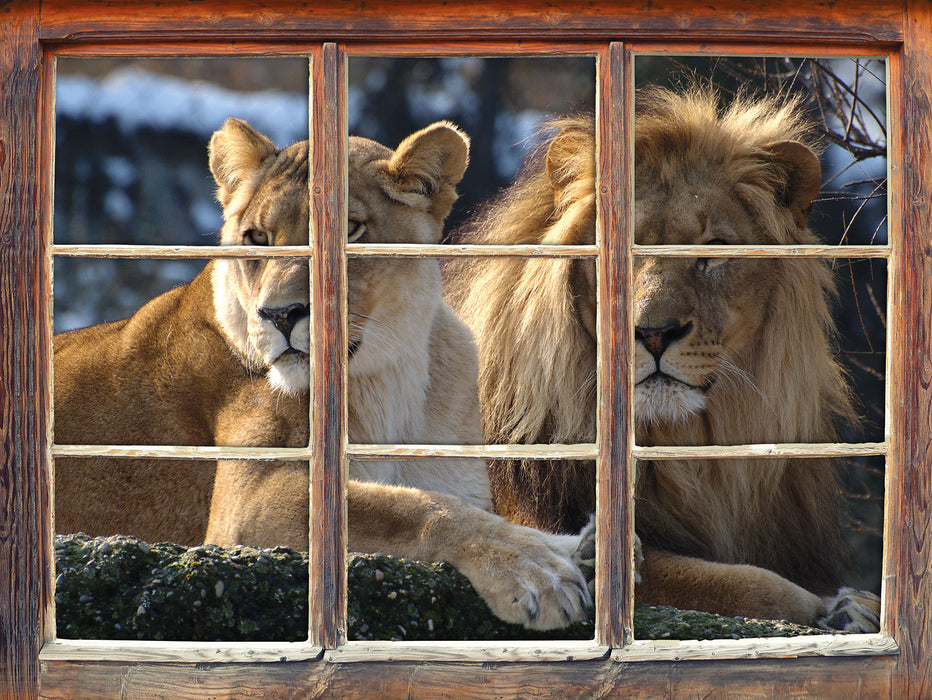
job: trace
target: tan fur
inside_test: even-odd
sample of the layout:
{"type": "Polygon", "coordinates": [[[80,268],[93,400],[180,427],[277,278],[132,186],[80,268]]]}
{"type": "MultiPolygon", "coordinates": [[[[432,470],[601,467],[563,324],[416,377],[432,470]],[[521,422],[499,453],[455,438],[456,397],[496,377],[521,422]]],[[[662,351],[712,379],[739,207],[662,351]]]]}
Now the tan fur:
{"type": "MultiPolygon", "coordinates": [[[[55,337],[55,436],[58,443],[262,446],[303,446],[308,442],[309,265],[305,260],[215,260],[191,283],[154,299],[129,320],[65,333],[55,337]]],[[[514,525],[492,513],[485,462],[474,459],[350,462],[347,494],[350,549],[445,561],[461,569],[499,617],[539,629],[561,626],[583,615],[589,600],[585,582],[571,559],[579,538],[554,536],[514,525]]],[[[348,261],[348,433],[351,442],[443,444],[481,442],[476,385],[476,356],[470,333],[440,298],[440,272],[436,259],[400,260],[369,258],[348,261]]],[[[308,478],[307,463],[161,461],[93,458],[56,461],[56,525],[59,532],[84,531],[94,535],[129,534],[151,541],[308,548],[308,478]]],[[[395,152],[369,140],[350,138],[348,154],[348,233],[363,242],[436,243],[467,162],[469,141],[454,126],[441,122],[408,137],[395,152]]],[[[231,118],[210,140],[210,162],[224,209],[223,245],[304,245],[308,243],[308,143],[299,143],[281,151],[245,123],[231,118]]]]}
{"type": "MultiPolygon", "coordinates": [[[[834,442],[834,420],[852,416],[844,377],[831,352],[833,328],[827,305],[835,290],[828,267],[820,260],[638,258],[634,263],[635,387],[636,440],[639,445],[724,445],[779,442],[834,442]],[[660,337],[669,339],[659,365],[667,377],[653,375],[658,366],[648,347],[660,337]]],[[[731,614],[765,614],[810,623],[825,610],[820,596],[838,587],[837,559],[842,550],[837,517],[835,469],[825,460],[747,459],[640,463],[636,488],[636,529],[645,547],[644,584],[637,588],[638,599],[677,604],[690,597],[690,607],[731,614]]],[[[656,89],[638,93],[635,123],[635,237],[637,244],[808,244],[818,242],[804,224],[819,186],[819,166],[796,108],[769,100],[738,99],[720,113],[716,94],[698,89],[682,95],[656,89]]],[[[457,266],[451,275],[450,301],[474,332],[480,352],[480,398],[486,439],[490,442],[590,443],[595,437],[595,269],[591,261],[503,259],[457,266]]],[[[462,234],[464,242],[574,244],[595,242],[594,131],[591,119],[571,118],[554,123],[557,135],[515,184],[462,234]]],[[[575,531],[594,508],[594,466],[575,462],[501,461],[490,466],[496,510],[517,522],[558,531],[575,531]]]]}

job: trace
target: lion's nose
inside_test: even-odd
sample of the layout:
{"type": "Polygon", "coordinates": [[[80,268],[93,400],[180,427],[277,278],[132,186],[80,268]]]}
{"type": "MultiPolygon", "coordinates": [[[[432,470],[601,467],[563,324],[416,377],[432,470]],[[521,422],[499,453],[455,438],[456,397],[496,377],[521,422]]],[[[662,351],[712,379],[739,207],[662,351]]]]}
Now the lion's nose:
{"type": "Polygon", "coordinates": [[[309,316],[309,306],[305,304],[296,303],[285,307],[274,308],[258,307],[257,310],[259,315],[269,320],[284,336],[290,342],[291,333],[295,326],[300,320],[309,316]]]}
{"type": "Polygon", "coordinates": [[[677,340],[686,336],[692,328],[692,321],[688,322],[684,325],[677,321],[673,321],[662,327],[647,327],[635,326],[635,338],[641,341],[657,362],[669,346],[677,340]]]}

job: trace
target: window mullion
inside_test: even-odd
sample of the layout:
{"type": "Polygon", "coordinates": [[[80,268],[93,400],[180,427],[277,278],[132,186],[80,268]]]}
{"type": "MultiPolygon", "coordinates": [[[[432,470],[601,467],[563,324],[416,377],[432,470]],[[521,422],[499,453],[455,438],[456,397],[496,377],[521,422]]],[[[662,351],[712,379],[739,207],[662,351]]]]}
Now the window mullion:
{"type": "Polygon", "coordinates": [[[309,622],[311,643],[331,648],[346,641],[345,498],[345,365],[346,361],[344,228],[345,224],[345,55],[335,43],[326,43],[311,57],[310,112],[309,194],[311,202],[311,315],[313,334],[313,360],[311,372],[310,445],[313,455],[310,465],[310,579],[309,622]]]}
{"type": "Polygon", "coordinates": [[[599,56],[597,113],[598,246],[598,294],[599,458],[597,462],[597,517],[596,636],[600,643],[616,647],[633,639],[633,567],[632,562],[633,514],[632,484],[634,466],[630,451],[633,444],[631,363],[633,331],[629,320],[631,252],[629,212],[632,197],[633,101],[632,58],[625,46],[616,42],[608,45],[599,56]]]}

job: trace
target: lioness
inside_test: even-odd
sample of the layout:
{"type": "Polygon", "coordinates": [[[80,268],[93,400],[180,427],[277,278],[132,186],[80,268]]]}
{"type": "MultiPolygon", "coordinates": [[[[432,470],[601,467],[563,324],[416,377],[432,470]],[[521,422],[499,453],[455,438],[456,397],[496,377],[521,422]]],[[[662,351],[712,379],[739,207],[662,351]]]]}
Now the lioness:
{"type": "MultiPolygon", "coordinates": [[[[54,340],[55,439],[58,443],[259,446],[304,446],[308,440],[309,267],[306,261],[237,259],[212,261],[191,283],[155,298],[129,319],[60,334],[54,340]]],[[[590,602],[586,583],[572,559],[578,538],[557,537],[515,525],[487,511],[491,504],[485,462],[474,458],[349,463],[348,544],[353,550],[448,562],[465,574],[498,617],[539,630],[565,625],[583,615],[590,602]]],[[[480,443],[481,437],[475,384],[476,356],[469,331],[440,299],[440,270],[433,258],[402,261],[368,258],[349,261],[348,431],[351,442],[480,443]]],[[[57,531],[133,535],[146,540],[308,548],[308,473],[306,463],[208,462],[94,457],[56,460],[55,469],[55,516],[57,531]]],[[[363,138],[350,138],[348,150],[348,236],[350,241],[437,243],[468,160],[468,139],[451,124],[437,123],[408,137],[395,151],[363,138]]],[[[210,139],[210,165],[224,213],[222,245],[300,245],[308,243],[308,142],[280,150],[244,122],[230,118],[210,139]]]]}
{"type": "MultiPolygon", "coordinates": [[[[833,328],[828,303],[835,291],[829,268],[821,260],[637,257],[633,265],[634,385],[635,434],[638,445],[731,445],[784,442],[836,442],[835,420],[852,416],[846,380],[831,351],[833,328]]],[[[733,615],[775,618],[861,631],[877,631],[879,606],[875,596],[842,590],[838,567],[843,548],[838,516],[836,464],[826,459],[753,458],[749,459],[637,462],[635,526],[645,548],[636,600],[733,615]]],[[[696,244],[812,244],[818,241],[806,225],[810,207],[820,188],[820,166],[797,108],[767,100],[738,99],[720,113],[716,94],[703,89],[681,94],[655,88],[637,94],[634,131],[635,243],[645,245],[696,244]]],[[[596,279],[591,260],[508,259],[456,266],[449,297],[475,334],[480,354],[480,403],[488,442],[592,442],[596,435],[596,279]]],[[[590,118],[569,118],[555,125],[558,134],[513,187],[461,233],[463,242],[493,244],[529,243],[566,244],[595,243],[596,216],[594,127],[590,118]]],[[[555,531],[576,530],[594,508],[595,476],[591,462],[497,461],[490,468],[497,511],[518,522],[555,531]]]]}

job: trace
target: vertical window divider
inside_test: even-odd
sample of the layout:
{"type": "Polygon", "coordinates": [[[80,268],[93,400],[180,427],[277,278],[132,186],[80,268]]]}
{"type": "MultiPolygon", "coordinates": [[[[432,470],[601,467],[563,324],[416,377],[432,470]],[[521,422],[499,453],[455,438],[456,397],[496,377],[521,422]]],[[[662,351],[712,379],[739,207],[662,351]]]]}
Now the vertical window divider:
{"type": "Polygon", "coordinates": [[[633,331],[630,320],[631,230],[630,212],[633,195],[633,60],[630,48],[619,42],[612,42],[601,51],[598,62],[596,132],[597,207],[598,335],[597,368],[598,382],[598,429],[597,492],[596,641],[615,648],[633,641],[633,559],[631,555],[633,535],[633,429],[631,371],[633,331]]]}
{"type": "Polygon", "coordinates": [[[346,175],[345,56],[343,48],[334,43],[324,43],[312,54],[309,85],[310,108],[309,192],[311,213],[309,239],[312,248],[311,267],[311,317],[312,351],[310,418],[310,444],[313,454],[310,464],[309,525],[309,642],[330,649],[346,642],[346,610],[345,403],[346,335],[344,306],[345,302],[346,270],[344,245],[346,175]]]}

